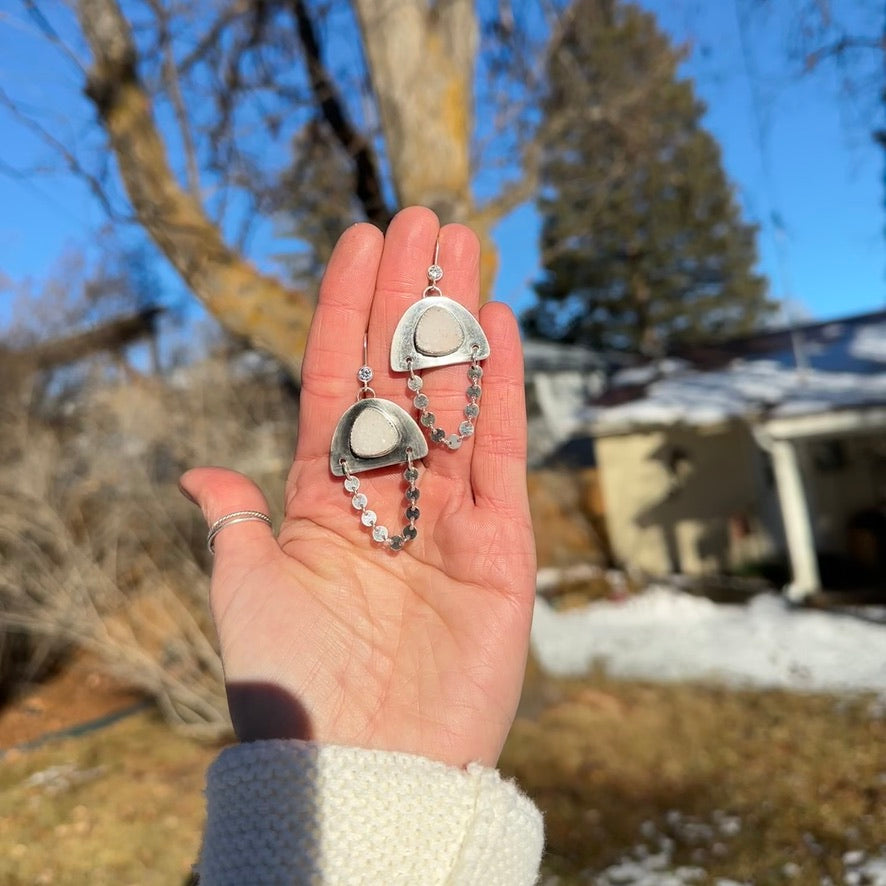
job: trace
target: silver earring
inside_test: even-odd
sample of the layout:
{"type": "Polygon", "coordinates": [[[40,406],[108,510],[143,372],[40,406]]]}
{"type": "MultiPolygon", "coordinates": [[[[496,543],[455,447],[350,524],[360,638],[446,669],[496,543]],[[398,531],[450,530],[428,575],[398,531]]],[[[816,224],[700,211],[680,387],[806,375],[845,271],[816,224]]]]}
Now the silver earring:
{"type": "Polygon", "coordinates": [[[490,349],[486,335],[473,315],[462,305],[444,295],[438,285],[444,274],[439,262],[439,241],[435,249],[434,263],[427,270],[428,283],[419,301],[408,308],[400,320],[392,338],[391,353],[391,369],[410,373],[406,385],[415,395],[412,403],[420,413],[419,422],[428,432],[431,440],[454,450],[459,448],[464,440],[474,434],[474,424],[480,412],[478,403],[482,393],[481,380],[484,373],[479,361],[489,357],[490,349]],[[469,362],[467,373],[469,384],[466,390],[468,402],[464,410],[465,420],[459,425],[457,433],[450,434],[436,425],[436,416],[431,412],[429,398],[422,392],[423,380],[415,370],[469,362]]]}
{"type": "Polygon", "coordinates": [[[419,427],[409,414],[395,403],[378,397],[369,385],[374,373],[366,360],[367,342],[364,336],[364,364],[358,371],[357,376],[362,385],[355,404],[348,408],[338,421],[330,446],[330,468],[333,475],[344,477],[344,490],[350,495],[353,508],[359,512],[362,524],[371,530],[373,540],[397,552],[417,536],[416,522],[420,514],[417,504],[419,497],[417,483],[419,474],[414,462],[428,454],[428,445],[419,427]],[[368,508],[367,496],[359,491],[360,481],[355,474],[396,464],[407,464],[403,477],[407,485],[404,495],[407,502],[405,515],[408,522],[400,534],[391,535],[385,526],[378,524],[376,513],[368,508]]]}

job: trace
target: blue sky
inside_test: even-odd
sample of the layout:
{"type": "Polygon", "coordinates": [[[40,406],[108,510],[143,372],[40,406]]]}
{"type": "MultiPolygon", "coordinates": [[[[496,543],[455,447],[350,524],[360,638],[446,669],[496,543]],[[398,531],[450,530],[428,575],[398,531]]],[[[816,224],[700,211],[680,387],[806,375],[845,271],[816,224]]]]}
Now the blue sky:
{"type": "MultiPolygon", "coordinates": [[[[675,40],[693,47],[684,69],[709,107],[705,123],[722,145],[725,168],[735,186],[746,218],[760,224],[760,269],[770,280],[772,295],[789,301],[800,312],[822,319],[886,307],[886,226],[883,152],[870,140],[869,131],[884,122],[870,117],[877,97],[862,94],[850,101],[833,69],[825,68],[810,77],[797,77],[798,63],[787,56],[792,36],[791,1],[768,5],[776,10],[745,23],[743,53],[739,23],[746,0],[643,0],[675,40]]],[[[0,273],[14,280],[43,278],[64,249],[93,241],[105,217],[84,186],[66,176],[38,176],[20,182],[0,173],[0,273]]],[[[0,87],[63,122],[66,142],[79,145],[95,137],[87,122],[69,111],[81,103],[79,76],[23,23],[22,6],[12,0],[0,0],[0,87]]],[[[501,271],[497,285],[498,296],[519,310],[531,301],[531,284],[538,274],[536,243],[537,219],[531,207],[524,207],[500,225],[496,234],[501,248],[501,271]]],[[[0,113],[0,162],[19,167],[51,156],[6,115],[0,113]]],[[[269,226],[253,240],[253,258],[265,266],[280,247],[269,226]]],[[[876,33],[883,22],[859,22],[876,33]]]]}

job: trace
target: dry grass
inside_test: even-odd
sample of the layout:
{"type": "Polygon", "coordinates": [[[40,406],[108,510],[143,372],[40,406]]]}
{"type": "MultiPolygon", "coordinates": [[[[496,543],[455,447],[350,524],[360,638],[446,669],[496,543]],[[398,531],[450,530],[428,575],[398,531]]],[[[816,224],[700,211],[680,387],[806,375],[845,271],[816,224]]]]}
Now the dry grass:
{"type": "Polygon", "coordinates": [[[590,882],[581,871],[601,871],[641,845],[654,853],[665,838],[673,840],[672,863],[700,865],[711,875],[757,884],[785,883],[786,871],[795,874],[794,882],[816,884],[826,875],[842,883],[842,854],[850,850],[883,851],[886,838],[886,725],[881,708],[864,699],[848,700],[773,692],[741,692],[698,686],[660,686],[610,682],[602,677],[584,681],[553,681],[530,675],[524,700],[533,718],[520,717],[514,726],[502,760],[504,770],[514,775],[545,812],[548,844],[546,872],[561,875],[560,884],[590,882]]]}
{"type": "MultiPolygon", "coordinates": [[[[717,876],[754,884],[819,884],[825,876],[844,883],[842,853],[853,850],[882,851],[886,829],[886,724],[867,701],[681,686],[653,686],[604,680],[554,681],[534,673],[527,682],[523,713],[515,725],[500,763],[545,811],[548,850],[543,867],[548,883],[592,883],[606,867],[643,844],[655,851],[663,841],[673,840],[672,863],[698,865],[709,872],[699,883],[714,883],[717,876]]],[[[203,772],[214,751],[173,734],[156,716],[140,715],[97,734],[48,746],[40,751],[4,760],[0,776],[0,881],[5,884],[182,884],[197,851],[203,814],[201,791],[203,772]]]]}
{"type": "Polygon", "coordinates": [[[203,809],[202,787],[204,770],[215,751],[171,732],[156,715],[143,714],[81,739],[64,741],[24,755],[4,759],[0,774],[0,881],[7,886],[54,884],[61,886],[171,886],[185,883],[198,851],[203,809]]]}

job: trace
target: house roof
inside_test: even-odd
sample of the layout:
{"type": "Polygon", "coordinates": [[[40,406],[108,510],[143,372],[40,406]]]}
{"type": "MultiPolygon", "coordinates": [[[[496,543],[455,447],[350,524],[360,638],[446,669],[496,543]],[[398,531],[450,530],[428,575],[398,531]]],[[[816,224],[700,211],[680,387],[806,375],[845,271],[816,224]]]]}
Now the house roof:
{"type": "Polygon", "coordinates": [[[539,372],[577,372],[581,373],[604,372],[607,364],[605,358],[597,352],[581,345],[561,343],[537,339],[526,339],[523,343],[524,364],[527,375],[539,372]]]}
{"type": "Polygon", "coordinates": [[[657,362],[615,374],[608,396],[590,407],[585,417],[596,434],[619,434],[634,429],[686,424],[700,427],[738,418],[757,421],[825,413],[852,408],[866,408],[886,404],[886,311],[768,332],[684,350],[678,359],[657,362]]]}

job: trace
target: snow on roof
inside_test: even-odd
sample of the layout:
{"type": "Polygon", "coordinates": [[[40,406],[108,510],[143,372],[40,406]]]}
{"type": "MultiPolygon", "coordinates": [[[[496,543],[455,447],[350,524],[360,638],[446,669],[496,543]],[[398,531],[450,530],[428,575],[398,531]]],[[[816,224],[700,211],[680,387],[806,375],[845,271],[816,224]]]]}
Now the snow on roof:
{"type": "Polygon", "coordinates": [[[879,323],[857,329],[849,345],[849,354],[856,359],[886,363],[886,323],[879,323]]]}
{"type": "Polygon", "coordinates": [[[664,358],[664,359],[637,366],[626,367],[617,371],[611,379],[611,385],[618,387],[648,384],[661,377],[666,377],[692,367],[686,360],[675,358],[664,358]]]}
{"type": "Polygon", "coordinates": [[[886,404],[886,371],[873,374],[862,374],[790,368],[772,360],[738,361],[721,370],[707,372],[691,370],[671,375],[650,384],[642,398],[612,407],[590,407],[584,416],[596,433],[615,433],[636,427],[687,424],[698,426],[714,424],[733,418],[782,417],[803,415],[853,407],[886,404]]]}
{"type": "Polygon", "coordinates": [[[688,360],[667,359],[619,371],[612,378],[611,395],[634,386],[639,389],[628,394],[633,399],[610,406],[596,404],[584,414],[594,433],[613,434],[639,427],[679,424],[708,425],[736,418],[779,418],[822,413],[835,410],[886,404],[886,311],[822,323],[813,323],[792,329],[765,331],[740,339],[698,346],[687,351],[688,360]]]}
{"type": "Polygon", "coordinates": [[[557,675],[582,675],[598,664],[612,677],[661,681],[700,680],[735,686],[752,686],[823,692],[872,691],[886,698],[886,661],[882,653],[886,624],[794,608],[783,597],[773,594],[756,596],[747,605],[719,604],[660,585],[623,601],[596,601],[583,608],[557,612],[541,598],[537,599],[531,638],[533,652],[547,672],[557,675]]]}

